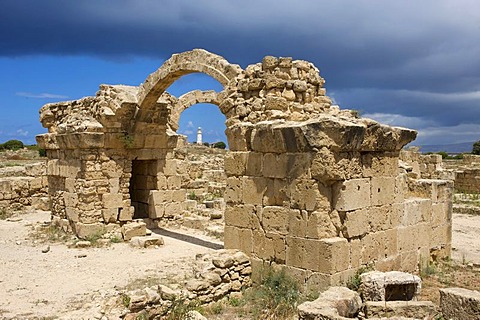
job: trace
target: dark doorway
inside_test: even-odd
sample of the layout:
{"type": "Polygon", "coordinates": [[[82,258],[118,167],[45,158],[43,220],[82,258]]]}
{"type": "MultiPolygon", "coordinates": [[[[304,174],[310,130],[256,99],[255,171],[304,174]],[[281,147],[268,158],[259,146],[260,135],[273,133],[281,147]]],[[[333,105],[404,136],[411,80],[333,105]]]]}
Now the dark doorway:
{"type": "Polygon", "coordinates": [[[129,191],[132,205],[135,208],[134,219],[143,218],[149,218],[149,211],[148,202],[150,190],[157,190],[157,160],[132,160],[132,174],[130,182],[129,191]]]}

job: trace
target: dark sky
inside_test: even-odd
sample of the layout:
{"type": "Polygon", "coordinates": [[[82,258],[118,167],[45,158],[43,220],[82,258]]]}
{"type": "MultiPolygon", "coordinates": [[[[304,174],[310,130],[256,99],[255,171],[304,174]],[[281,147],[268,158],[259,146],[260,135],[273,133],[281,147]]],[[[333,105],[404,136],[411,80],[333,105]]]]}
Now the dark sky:
{"type": "MultiPolygon", "coordinates": [[[[0,56],[4,72],[1,81],[29,75],[15,72],[13,64],[34,65],[36,57],[44,67],[46,58],[51,69],[55,71],[55,61],[70,57],[87,58],[93,61],[90,66],[101,78],[101,61],[122,66],[133,65],[143,58],[160,63],[175,53],[197,48],[202,48],[221,55],[231,62],[246,66],[260,61],[264,55],[286,56],[312,61],[326,80],[327,93],[342,107],[360,110],[363,115],[391,124],[410,127],[419,130],[418,144],[453,143],[480,140],[480,1],[454,0],[395,1],[385,0],[286,1],[166,0],[160,1],[134,0],[96,1],[0,0],[0,56]]],[[[30,95],[32,99],[44,95],[75,97],[76,93],[52,92],[47,86],[32,88],[16,88],[15,96],[30,95]]],[[[45,84],[55,79],[55,74],[44,75],[45,84]]],[[[37,101],[38,108],[47,101],[37,101]]]]}

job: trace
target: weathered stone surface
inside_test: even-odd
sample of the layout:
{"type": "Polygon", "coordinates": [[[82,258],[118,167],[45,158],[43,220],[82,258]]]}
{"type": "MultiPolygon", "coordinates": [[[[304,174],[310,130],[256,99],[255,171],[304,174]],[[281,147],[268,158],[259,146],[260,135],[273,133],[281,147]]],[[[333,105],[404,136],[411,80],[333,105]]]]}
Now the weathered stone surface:
{"type": "Polygon", "coordinates": [[[367,318],[377,318],[384,317],[389,318],[393,316],[397,317],[401,317],[421,319],[434,318],[438,313],[436,305],[430,301],[367,301],[364,305],[364,313],[367,318]]]}
{"type": "Polygon", "coordinates": [[[397,300],[408,301],[415,300],[420,293],[421,289],[421,279],[415,275],[403,272],[393,271],[387,272],[371,271],[361,275],[361,284],[359,289],[362,294],[364,301],[390,301],[397,300]]]}
{"type": "Polygon", "coordinates": [[[122,229],[121,229],[124,240],[127,241],[131,240],[134,237],[138,236],[142,237],[146,235],[146,224],[142,222],[132,222],[126,224],[122,226],[122,229]]]}
{"type": "Polygon", "coordinates": [[[362,304],[362,301],[359,294],[345,287],[331,287],[326,291],[320,294],[320,295],[316,300],[309,302],[305,302],[298,306],[299,320],[315,320],[319,319],[334,320],[350,319],[356,316],[362,304]]]}
{"type": "Polygon", "coordinates": [[[480,292],[478,291],[459,288],[446,288],[444,289],[440,289],[440,306],[443,316],[449,319],[459,320],[462,319],[480,319],[480,292]]]}
{"type": "Polygon", "coordinates": [[[164,244],[164,240],[163,237],[156,235],[152,235],[148,236],[135,236],[131,237],[130,241],[130,245],[134,247],[143,248],[145,248],[153,246],[160,246],[164,244]]]}
{"type": "MultiPolygon", "coordinates": [[[[224,247],[238,249],[265,262],[284,264],[305,283],[309,277],[325,285],[341,282],[362,265],[372,262],[383,270],[415,270],[421,256],[448,256],[451,245],[451,187],[450,183],[418,182],[420,167],[405,162],[399,167],[399,154],[402,147],[415,138],[415,131],[380,124],[333,105],[323,86],[325,81],[312,63],[288,58],[265,57],[263,61],[243,69],[210,52],[197,49],[172,56],[139,87],[102,85],[95,96],[74,101],[46,104],[40,111],[40,120],[49,132],[38,137],[39,144],[47,149],[46,177],[0,184],[0,202],[15,198],[29,206],[29,195],[16,185],[27,184],[45,197],[47,183],[52,216],[73,225],[76,233],[86,234],[103,224],[119,224],[125,239],[146,233],[135,221],[143,219],[153,226],[172,222],[201,228],[208,217],[225,218],[224,247]],[[226,119],[226,133],[231,154],[212,161],[216,167],[207,171],[201,157],[195,159],[185,151],[186,138],[176,133],[180,114],[191,105],[204,102],[216,104],[226,119]],[[164,91],[180,77],[193,72],[206,73],[220,82],[224,89],[219,92],[194,90],[178,98],[164,91]],[[225,206],[225,214],[210,215],[206,207],[220,211],[225,206]],[[224,196],[224,202],[216,202],[206,195],[224,196]],[[189,217],[193,210],[203,217],[189,217]]],[[[219,257],[216,265],[231,268],[230,263],[219,257]]],[[[438,167],[438,159],[430,159],[428,165],[438,167]]]]}

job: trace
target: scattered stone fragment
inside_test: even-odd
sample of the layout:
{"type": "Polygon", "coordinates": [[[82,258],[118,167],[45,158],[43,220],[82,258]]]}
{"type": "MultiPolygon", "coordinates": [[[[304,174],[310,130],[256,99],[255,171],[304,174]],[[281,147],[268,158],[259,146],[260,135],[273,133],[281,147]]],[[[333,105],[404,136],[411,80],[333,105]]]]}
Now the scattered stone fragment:
{"type": "Polygon", "coordinates": [[[43,253],[48,253],[50,250],[50,246],[47,246],[40,251],[43,253]]]}
{"type": "Polygon", "coordinates": [[[79,241],[75,243],[75,247],[78,248],[87,248],[92,246],[92,243],[90,241],[82,240],[84,241],[79,241]]]}
{"type": "Polygon", "coordinates": [[[459,320],[468,319],[480,319],[480,291],[464,289],[465,288],[446,288],[444,289],[440,289],[440,306],[443,316],[447,319],[459,320]]]}
{"type": "Polygon", "coordinates": [[[320,294],[320,295],[316,300],[303,303],[298,306],[299,320],[334,319],[341,319],[352,318],[358,313],[362,303],[360,296],[357,292],[351,290],[345,287],[331,287],[326,291],[320,294]]]}
{"type": "Polygon", "coordinates": [[[136,236],[131,238],[130,243],[131,247],[144,248],[151,247],[160,246],[164,245],[164,238],[158,235],[152,235],[150,236],[136,236]]]}

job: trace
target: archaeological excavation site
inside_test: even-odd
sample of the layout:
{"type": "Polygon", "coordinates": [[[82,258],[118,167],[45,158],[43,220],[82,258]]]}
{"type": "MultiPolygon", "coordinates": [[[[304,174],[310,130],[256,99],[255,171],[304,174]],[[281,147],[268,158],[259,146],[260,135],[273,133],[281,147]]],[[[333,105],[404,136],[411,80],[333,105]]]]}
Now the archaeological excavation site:
{"type": "MultiPolygon", "coordinates": [[[[190,285],[190,290],[207,302],[213,302],[234,291],[238,293],[251,284],[267,265],[283,270],[298,283],[300,292],[322,292],[317,300],[301,305],[297,319],[359,319],[359,309],[365,318],[388,317],[387,303],[392,315],[408,318],[432,319],[440,311],[430,302],[417,301],[422,287],[418,272],[432,263],[450,258],[452,251],[452,216],[454,183],[466,190],[480,190],[474,168],[457,173],[445,167],[439,155],[424,156],[415,150],[404,150],[405,146],[415,140],[416,132],[407,128],[393,127],[362,117],[354,110],[340,109],[327,95],[318,69],[311,62],[268,56],[244,69],[206,50],[197,49],[173,55],[139,86],[101,85],[96,95],[78,100],[47,104],[40,109],[40,121],[49,132],[37,136],[38,146],[46,150],[47,159],[42,171],[31,176],[43,193],[29,195],[32,200],[25,205],[37,205],[51,212],[51,224],[84,240],[105,230],[127,241],[140,237],[147,238],[153,230],[180,224],[205,230],[204,222],[213,223],[223,242],[224,252],[234,252],[232,258],[221,257],[213,260],[218,277],[206,287],[190,285]],[[201,146],[189,146],[185,136],[177,133],[181,112],[198,103],[216,104],[224,117],[229,149],[221,152],[201,146]],[[194,90],[178,97],[167,93],[168,87],[181,77],[191,73],[205,73],[223,85],[222,92],[194,90]],[[361,276],[363,297],[343,287],[366,270],[371,271],[361,276]],[[340,295],[350,306],[347,311],[339,307],[340,295]],[[225,273],[233,273],[238,281],[226,280],[225,273]]],[[[14,202],[16,196],[5,196],[10,188],[3,188],[2,199],[14,202]]],[[[447,292],[450,310],[459,310],[452,307],[454,293],[447,292]]],[[[479,293],[467,293],[472,295],[480,306],[479,293]]],[[[467,310],[467,316],[480,316],[467,310]]]]}

